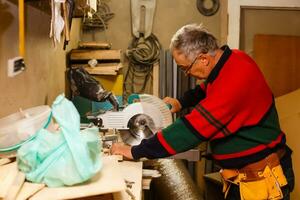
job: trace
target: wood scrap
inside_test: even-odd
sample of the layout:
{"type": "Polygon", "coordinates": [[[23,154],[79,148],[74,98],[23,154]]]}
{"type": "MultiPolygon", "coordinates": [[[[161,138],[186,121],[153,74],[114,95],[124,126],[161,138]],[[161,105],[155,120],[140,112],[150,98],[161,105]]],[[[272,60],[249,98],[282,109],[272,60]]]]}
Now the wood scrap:
{"type": "Polygon", "coordinates": [[[143,176],[142,183],[142,188],[148,190],[150,189],[150,185],[153,178],[157,178],[161,176],[160,172],[158,170],[150,169],[143,169],[142,172],[143,176]]]}
{"type": "Polygon", "coordinates": [[[143,169],[142,171],[143,177],[157,178],[161,176],[160,172],[157,170],[147,169],[143,169]]]}
{"type": "Polygon", "coordinates": [[[5,200],[15,200],[17,196],[18,193],[22,187],[25,181],[25,174],[23,172],[19,171],[18,171],[17,175],[14,180],[9,189],[7,194],[5,198],[5,200]]]}
{"type": "Polygon", "coordinates": [[[5,199],[8,194],[8,192],[10,188],[13,184],[18,174],[17,162],[14,162],[9,164],[1,166],[0,169],[0,181],[1,179],[0,186],[0,199],[5,199]]]}
{"type": "Polygon", "coordinates": [[[0,166],[7,164],[11,162],[12,162],[12,160],[8,158],[0,158],[0,166]]]}
{"type": "Polygon", "coordinates": [[[153,178],[143,178],[142,181],[142,189],[145,190],[150,190],[150,186],[152,179],[153,178]]]}
{"type": "Polygon", "coordinates": [[[80,67],[83,66],[88,73],[94,75],[117,75],[119,70],[122,68],[122,64],[120,63],[101,63],[103,64],[98,64],[94,67],[91,67],[87,64],[72,64],[71,67],[74,68],[80,67]]]}
{"type": "Polygon", "coordinates": [[[75,49],[71,51],[70,56],[71,61],[82,60],[88,60],[92,59],[103,60],[118,60],[118,62],[121,58],[121,50],[91,50],[79,49],[75,49]]]}
{"type": "Polygon", "coordinates": [[[111,44],[103,42],[79,42],[78,44],[79,48],[84,48],[99,49],[109,49],[111,48],[111,44]]]}
{"type": "Polygon", "coordinates": [[[29,198],[45,187],[45,184],[41,184],[35,183],[25,182],[22,187],[17,196],[16,200],[24,200],[29,198]]]}

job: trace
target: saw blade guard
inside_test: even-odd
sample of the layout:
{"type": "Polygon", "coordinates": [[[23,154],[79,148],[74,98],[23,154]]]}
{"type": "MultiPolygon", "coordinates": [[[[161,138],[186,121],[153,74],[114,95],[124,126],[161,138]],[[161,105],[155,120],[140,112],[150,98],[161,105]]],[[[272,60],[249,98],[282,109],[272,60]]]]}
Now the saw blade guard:
{"type": "Polygon", "coordinates": [[[105,113],[98,116],[97,117],[102,119],[102,129],[118,129],[121,133],[121,137],[124,142],[130,145],[135,145],[140,143],[142,139],[151,137],[153,135],[158,131],[166,127],[172,123],[172,116],[170,111],[167,106],[162,100],[157,97],[151,95],[145,94],[139,94],[134,96],[133,100],[131,101],[129,105],[119,112],[109,111],[105,113]]]}
{"type": "Polygon", "coordinates": [[[137,103],[134,103],[129,105],[123,110],[119,112],[109,111],[103,114],[101,114],[97,117],[102,119],[102,129],[129,129],[128,124],[128,123],[131,119],[133,117],[138,114],[143,114],[148,116],[153,120],[154,126],[158,129],[164,128],[163,127],[163,117],[159,109],[153,105],[149,103],[141,102],[137,103]]]}

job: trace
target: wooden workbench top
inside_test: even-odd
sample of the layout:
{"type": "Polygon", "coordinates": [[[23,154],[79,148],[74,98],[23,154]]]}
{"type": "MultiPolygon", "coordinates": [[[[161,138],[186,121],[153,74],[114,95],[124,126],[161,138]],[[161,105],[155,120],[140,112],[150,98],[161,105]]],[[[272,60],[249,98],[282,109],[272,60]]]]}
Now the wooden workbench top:
{"type": "Polygon", "coordinates": [[[127,200],[133,199],[137,200],[141,200],[142,185],[142,162],[124,161],[118,162],[118,156],[105,156],[102,158],[103,166],[99,173],[94,176],[90,181],[80,184],[74,186],[66,187],[51,188],[45,187],[41,184],[36,184],[25,182],[20,190],[18,194],[19,199],[27,199],[31,195],[30,199],[34,200],[59,199],[81,199],[79,198],[90,199],[85,197],[93,199],[100,195],[106,198],[99,198],[102,199],[127,200]],[[36,192],[36,190],[40,190],[32,196],[30,192],[36,192]],[[104,194],[112,194],[110,195],[102,195],[104,194]]]}

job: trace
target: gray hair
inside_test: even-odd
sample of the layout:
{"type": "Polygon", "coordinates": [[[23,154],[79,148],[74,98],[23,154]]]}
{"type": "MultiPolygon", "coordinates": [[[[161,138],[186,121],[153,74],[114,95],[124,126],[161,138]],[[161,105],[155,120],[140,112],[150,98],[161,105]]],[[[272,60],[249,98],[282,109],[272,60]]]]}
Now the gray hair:
{"type": "Polygon", "coordinates": [[[202,26],[202,24],[199,25],[195,24],[188,24],[179,29],[173,36],[171,40],[170,49],[172,53],[175,49],[176,50],[184,54],[187,58],[191,60],[201,53],[208,53],[212,55],[213,56],[215,55],[215,51],[219,48],[217,43],[217,39],[202,26]]]}

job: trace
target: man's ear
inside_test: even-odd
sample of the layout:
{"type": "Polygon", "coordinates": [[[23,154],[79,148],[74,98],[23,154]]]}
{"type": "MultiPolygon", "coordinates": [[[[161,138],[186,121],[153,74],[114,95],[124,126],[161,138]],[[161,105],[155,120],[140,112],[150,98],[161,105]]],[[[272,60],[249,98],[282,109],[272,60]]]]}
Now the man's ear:
{"type": "Polygon", "coordinates": [[[201,63],[202,64],[205,66],[208,66],[209,64],[209,56],[205,54],[204,54],[200,56],[199,60],[201,63]]]}

